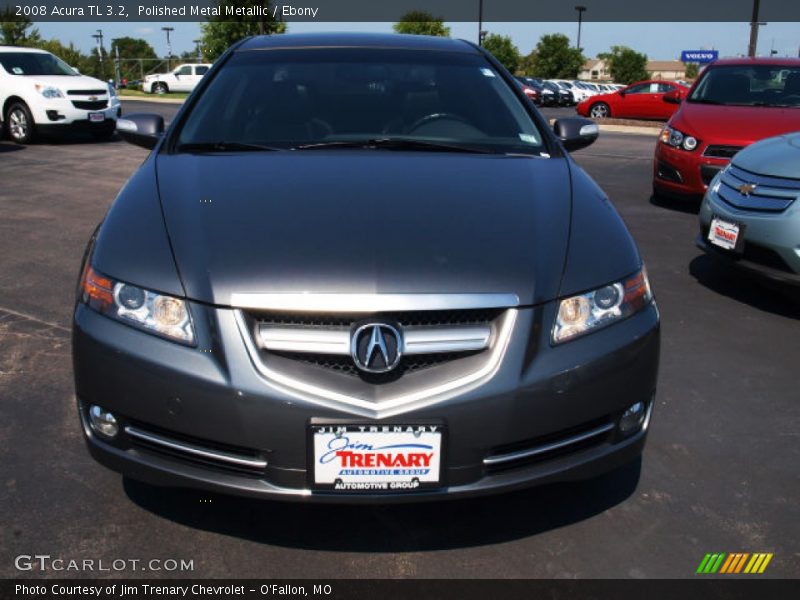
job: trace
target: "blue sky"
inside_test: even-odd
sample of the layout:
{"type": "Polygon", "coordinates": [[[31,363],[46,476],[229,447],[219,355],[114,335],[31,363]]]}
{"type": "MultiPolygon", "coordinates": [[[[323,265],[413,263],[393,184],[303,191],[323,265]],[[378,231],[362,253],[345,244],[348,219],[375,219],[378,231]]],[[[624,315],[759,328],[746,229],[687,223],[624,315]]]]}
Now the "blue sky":
{"type": "MultiPolygon", "coordinates": [[[[605,23],[589,22],[583,24],[581,42],[587,56],[592,57],[615,44],[627,45],[647,54],[650,59],[668,59],[679,58],[680,50],[713,48],[719,50],[721,56],[730,56],[746,53],[749,36],[749,23],[605,23]]],[[[170,34],[175,55],[194,48],[193,40],[200,37],[200,24],[188,22],[166,23],[62,23],[35,23],[45,38],[55,37],[66,43],[71,41],[84,51],[92,49],[95,43],[91,36],[99,28],[103,30],[107,49],[111,38],[125,36],[145,38],[160,55],[167,55],[166,38],[161,26],[170,26],[176,29],[170,34]]],[[[522,53],[528,53],[544,33],[565,32],[574,42],[577,32],[577,23],[484,23],[484,30],[510,36],[522,53]]],[[[798,23],[770,23],[760,29],[758,51],[759,55],[766,55],[773,47],[780,56],[797,56],[800,42],[800,28],[798,23]]],[[[391,31],[392,23],[333,23],[289,22],[289,32],[328,31],[391,31]]],[[[477,40],[477,23],[448,23],[453,37],[477,40]]]]}

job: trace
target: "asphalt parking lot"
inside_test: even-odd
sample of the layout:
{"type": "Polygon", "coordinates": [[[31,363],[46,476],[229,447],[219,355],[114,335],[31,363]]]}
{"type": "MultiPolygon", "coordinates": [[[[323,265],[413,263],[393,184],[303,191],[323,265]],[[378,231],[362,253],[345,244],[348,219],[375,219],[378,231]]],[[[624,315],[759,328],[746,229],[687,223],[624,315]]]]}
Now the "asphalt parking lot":
{"type": "MultiPolygon", "coordinates": [[[[21,554],[47,554],[68,559],[193,559],[194,572],[122,572],[112,574],[132,576],[295,578],[430,577],[691,578],[706,552],[772,552],[775,556],[763,577],[800,577],[800,443],[800,410],[796,371],[800,350],[800,306],[791,297],[715,265],[692,245],[697,229],[696,204],[655,204],[649,199],[653,136],[604,134],[597,143],[574,156],[610,196],[628,224],[644,255],[663,319],[662,357],[657,403],[642,463],[585,483],[544,487],[491,498],[433,504],[375,507],[320,506],[263,502],[152,487],[126,480],[94,463],[85,450],[74,405],[70,358],[69,326],[76,279],[84,244],[122,185],[147,154],[123,142],[49,141],[24,148],[0,141],[0,486],[3,520],[0,541],[0,577],[40,577],[43,573],[16,571],[13,558],[21,554]]],[[[89,577],[94,572],[46,571],[48,576],[89,577]]],[[[150,110],[146,103],[125,103],[125,112],[150,110]]],[[[174,105],[157,105],[171,119],[174,105]]]]}

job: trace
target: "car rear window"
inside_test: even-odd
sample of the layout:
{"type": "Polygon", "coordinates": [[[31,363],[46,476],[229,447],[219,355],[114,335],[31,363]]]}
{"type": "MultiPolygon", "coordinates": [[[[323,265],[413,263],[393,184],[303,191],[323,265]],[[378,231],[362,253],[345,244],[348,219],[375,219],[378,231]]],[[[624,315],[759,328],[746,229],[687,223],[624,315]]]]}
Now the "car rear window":
{"type": "Polygon", "coordinates": [[[455,52],[362,48],[323,48],[319,49],[279,49],[239,51],[226,62],[200,96],[183,123],[178,134],[178,145],[220,141],[267,145],[286,148],[310,143],[387,137],[442,142],[454,145],[476,146],[493,151],[537,154],[544,150],[543,136],[515,92],[482,55],[455,52]]]}

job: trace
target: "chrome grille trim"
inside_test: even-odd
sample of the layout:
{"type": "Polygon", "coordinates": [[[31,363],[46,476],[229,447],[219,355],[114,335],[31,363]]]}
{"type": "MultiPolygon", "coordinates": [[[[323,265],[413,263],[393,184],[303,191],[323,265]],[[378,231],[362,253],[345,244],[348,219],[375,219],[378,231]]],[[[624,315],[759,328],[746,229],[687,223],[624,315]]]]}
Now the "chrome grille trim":
{"type": "Polygon", "coordinates": [[[755,174],[735,166],[731,164],[720,179],[721,186],[717,193],[723,201],[736,208],[746,210],[779,212],[784,210],[800,196],[800,180],[773,177],[755,174]],[[742,184],[754,184],[755,187],[751,193],[747,195],[742,194],[738,189],[742,184]]]}
{"type": "Polygon", "coordinates": [[[232,311],[239,332],[253,366],[266,384],[283,393],[303,401],[336,410],[344,410],[352,414],[372,418],[386,418],[441,402],[480,386],[492,379],[500,367],[511,340],[518,313],[516,307],[504,311],[495,324],[496,330],[485,360],[479,367],[456,378],[443,382],[435,382],[428,386],[387,395],[376,400],[323,387],[272,368],[262,358],[242,309],[232,311]]]}
{"type": "Polygon", "coordinates": [[[157,446],[199,457],[233,465],[257,469],[264,469],[267,465],[267,460],[250,458],[216,450],[212,450],[193,444],[168,438],[163,436],[142,430],[132,426],[126,426],[124,430],[130,436],[157,446]]]}
{"type": "Polygon", "coordinates": [[[556,441],[531,448],[505,454],[490,456],[484,458],[483,463],[486,466],[494,466],[528,458],[563,448],[607,433],[614,429],[615,425],[612,422],[582,433],[556,441]]]}
{"type": "MultiPolygon", "coordinates": [[[[320,354],[349,355],[351,351],[351,331],[345,328],[328,329],[293,327],[278,327],[266,324],[258,325],[259,346],[267,350],[274,351],[320,354]]],[[[403,329],[403,344],[400,352],[405,355],[479,351],[489,347],[492,330],[491,325],[470,325],[453,327],[441,326],[411,327],[403,329]]]]}
{"type": "Polygon", "coordinates": [[[396,294],[390,293],[380,294],[312,293],[301,292],[297,293],[231,293],[231,306],[242,309],[271,310],[280,311],[330,313],[369,313],[500,308],[511,308],[519,306],[519,297],[515,294],[471,293],[437,294],[396,294]]]}

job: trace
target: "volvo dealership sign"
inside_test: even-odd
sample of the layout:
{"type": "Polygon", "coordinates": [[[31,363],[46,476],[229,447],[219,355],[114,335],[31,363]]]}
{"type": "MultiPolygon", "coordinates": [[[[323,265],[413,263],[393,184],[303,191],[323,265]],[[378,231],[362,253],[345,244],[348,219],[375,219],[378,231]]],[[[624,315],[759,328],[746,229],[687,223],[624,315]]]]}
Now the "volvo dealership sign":
{"type": "Polygon", "coordinates": [[[681,62],[686,63],[708,63],[716,61],[718,58],[718,50],[684,50],[681,54],[681,62]]]}

